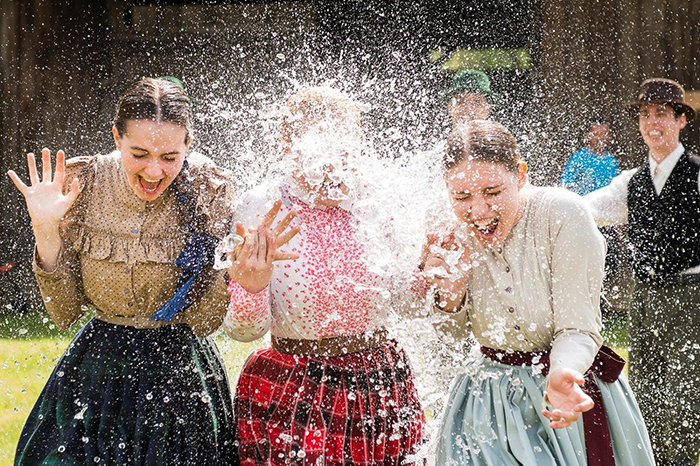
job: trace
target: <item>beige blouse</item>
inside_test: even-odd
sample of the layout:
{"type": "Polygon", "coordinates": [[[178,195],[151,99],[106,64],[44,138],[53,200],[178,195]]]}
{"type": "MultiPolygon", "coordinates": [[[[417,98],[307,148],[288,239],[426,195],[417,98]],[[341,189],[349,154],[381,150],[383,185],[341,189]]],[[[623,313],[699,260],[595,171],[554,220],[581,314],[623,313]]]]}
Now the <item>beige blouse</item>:
{"type": "MultiPolygon", "coordinates": [[[[57,268],[51,272],[46,272],[34,262],[34,269],[48,313],[60,328],[66,328],[79,319],[89,304],[95,308],[96,318],[111,323],[142,328],[155,328],[169,323],[150,320],[150,316],[173,296],[181,270],[174,264],[186,241],[183,208],[176,198],[176,186],[182,186],[183,172],[155,201],[147,202],[138,198],[129,185],[117,151],[107,155],[68,159],[64,192],[75,177],[79,178],[82,191],[61,226],[62,247],[57,268]]],[[[233,190],[230,171],[215,166],[208,158],[191,152],[187,158],[189,166],[188,189],[192,189],[196,215],[204,220],[204,232],[221,239],[229,232],[233,199],[233,190]]],[[[198,336],[208,336],[221,325],[230,298],[226,290],[227,285],[222,272],[209,270],[198,298],[192,306],[176,315],[170,323],[187,323],[198,336]]]]}
{"type": "Polygon", "coordinates": [[[551,370],[566,367],[584,373],[591,364],[602,342],[599,302],[604,270],[605,244],[602,236],[597,229],[590,213],[579,196],[560,188],[537,188],[528,185],[522,193],[528,198],[524,214],[501,247],[488,247],[471,237],[469,241],[472,266],[466,304],[460,312],[470,325],[477,341],[482,345],[498,349],[522,351],[551,350],[551,370]]]}

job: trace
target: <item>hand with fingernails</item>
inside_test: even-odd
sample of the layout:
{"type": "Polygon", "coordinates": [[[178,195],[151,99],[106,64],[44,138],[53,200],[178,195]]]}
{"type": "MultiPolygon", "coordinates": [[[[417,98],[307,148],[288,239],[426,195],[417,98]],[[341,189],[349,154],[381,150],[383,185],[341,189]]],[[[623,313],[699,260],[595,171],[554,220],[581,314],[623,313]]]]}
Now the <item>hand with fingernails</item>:
{"type": "Polygon", "coordinates": [[[70,209],[80,193],[79,183],[78,179],[73,179],[66,194],[62,193],[65,179],[65,153],[60,149],[56,155],[56,163],[55,172],[53,174],[49,149],[45,148],[42,151],[42,177],[40,181],[36,165],[35,155],[31,153],[27,154],[27,159],[30,182],[28,187],[13,170],[8,171],[8,175],[24,197],[31,220],[37,247],[37,261],[41,267],[48,271],[55,269],[60,251],[61,243],[59,232],[60,222],[70,209]]]}
{"type": "Polygon", "coordinates": [[[233,265],[228,269],[229,276],[236,281],[250,293],[256,293],[262,291],[269,284],[275,261],[299,259],[299,254],[281,251],[280,248],[287,244],[301,229],[297,226],[288,229],[291,222],[298,214],[293,209],[272,228],[273,223],[281,208],[282,203],[279,199],[265,215],[261,224],[256,228],[250,228],[247,233],[245,228],[241,222],[236,222],[236,234],[243,238],[244,242],[228,255],[233,265]]]}
{"type": "Polygon", "coordinates": [[[588,395],[584,393],[581,387],[585,382],[581,373],[571,369],[562,368],[564,369],[557,369],[549,374],[546,390],[547,401],[553,408],[551,411],[546,409],[541,412],[550,422],[550,427],[555,428],[562,428],[567,427],[578,420],[581,413],[591,410],[594,406],[594,403],[588,395]]]}

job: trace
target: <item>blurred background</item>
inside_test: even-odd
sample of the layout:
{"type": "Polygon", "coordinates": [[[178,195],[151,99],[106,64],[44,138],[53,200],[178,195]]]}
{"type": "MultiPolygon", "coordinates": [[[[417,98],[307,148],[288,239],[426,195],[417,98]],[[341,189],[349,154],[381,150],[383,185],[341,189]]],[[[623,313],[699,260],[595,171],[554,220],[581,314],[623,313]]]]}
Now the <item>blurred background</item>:
{"type": "MultiPolygon", "coordinates": [[[[30,270],[31,232],[22,199],[4,173],[11,168],[26,176],[25,152],[64,148],[69,156],[103,153],[114,149],[109,131],[117,97],[131,81],[142,76],[174,75],[182,79],[195,101],[197,120],[196,149],[238,172],[243,187],[254,184],[262,173],[258,168],[270,152],[271,137],[261,116],[297,83],[316,83],[334,79],[338,85],[373,106],[366,116],[373,138],[396,157],[433,145],[446,134],[447,120],[442,94],[453,72],[466,67],[485,70],[502,100],[495,117],[516,133],[538,184],[556,184],[567,157],[580,146],[587,121],[596,114],[610,120],[614,136],[613,151],[625,169],[639,164],[645,155],[635,124],[620,107],[623,102],[634,99],[640,81],[651,76],[665,76],[678,80],[689,91],[700,90],[700,43],[700,0],[522,0],[445,2],[436,0],[274,1],[240,1],[0,0],[0,206],[0,263],[14,262],[24,289],[35,292],[30,270]]],[[[695,148],[700,145],[700,129],[696,123],[682,133],[685,144],[695,148]]],[[[698,92],[689,92],[699,106],[698,92]]]]}
{"type": "MultiPolygon", "coordinates": [[[[24,201],[4,172],[12,168],[27,180],[26,153],[62,149],[70,156],[106,153],[114,149],[110,127],[118,96],[139,77],[170,75],[181,79],[193,98],[196,116],[194,148],[234,171],[240,190],[257,184],[276,155],[274,116],[281,101],[298,85],[331,83],[368,105],[363,118],[368,135],[382,156],[397,158],[436,148],[450,127],[443,94],[456,70],[477,68],[487,73],[501,101],[493,116],[512,130],[529,162],[534,184],[556,185],[567,158],[584,144],[583,137],[592,118],[608,119],[614,137],[611,148],[624,170],[641,164],[647,156],[635,122],[622,108],[623,103],[634,99],[641,80],[661,76],[678,80],[686,89],[692,105],[700,107],[700,0],[458,0],[248,1],[0,0],[0,338],[0,464],[11,464],[18,433],[57,358],[79,326],[59,333],[41,310],[41,302],[30,267],[33,239],[24,201]]],[[[624,314],[629,294],[630,278],[623,247],[616,275],[606,282],[607,307],[624,314]]],[[[219,339],[232,378],[252,347],[219,339]]],[[[608,320],[607,340],[625,352],[626,338],[623,318],[608,320]]],[[[681,133],[683,143],[697,152],[700,147],[700,126],[696,123],[681,133]]]]}

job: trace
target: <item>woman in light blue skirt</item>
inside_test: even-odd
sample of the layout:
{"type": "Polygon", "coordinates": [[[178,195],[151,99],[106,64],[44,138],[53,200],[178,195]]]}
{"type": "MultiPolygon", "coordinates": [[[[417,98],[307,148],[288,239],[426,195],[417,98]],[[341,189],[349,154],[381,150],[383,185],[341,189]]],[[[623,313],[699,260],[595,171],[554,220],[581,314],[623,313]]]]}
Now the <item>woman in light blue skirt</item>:
{"type": "Polygon", "coordinates": [[[446,181],[455,214],[463,224],[452,234],[434,242],[423,264],[436,286],[436,306],[441,312],[464,313],[474,336],[481,345],[480,354],[454,379],[446,406],[439,438],[437,464],[442,465],[654,465],[647,430],[622,372],[624,360],[602,344],[599,302],[604,269],[605,243],[579,196],[557,188],[535,188],[527,183],[527,166],[520,158],[515,139],[502,124],[486,121],[473,121],[453,131],[449,138],[445,157],[446,181]],[[461,258],[455,265],[443,249],[462,250],[461,258]]]}

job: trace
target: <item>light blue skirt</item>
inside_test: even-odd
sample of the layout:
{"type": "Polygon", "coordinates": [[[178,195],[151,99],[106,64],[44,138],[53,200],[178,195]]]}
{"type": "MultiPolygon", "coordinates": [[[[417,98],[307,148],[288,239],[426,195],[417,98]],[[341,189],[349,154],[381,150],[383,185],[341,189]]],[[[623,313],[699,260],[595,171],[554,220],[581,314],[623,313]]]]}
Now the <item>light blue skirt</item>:
{"type": "MultiPolygon", "coordinates": [[[[442,466],[457,465],[549,465],[582,466],[587,464],[586,450],[582,417],[567,429],[551,429],[548,421],[540,412],[544,409],[543,396],[546,378],[531,367],[512,366],[498,363],[486,358],[481,358],[471,364],[453,381],[443,417],[437,450],[437,464],[442,466]]],[[[655,464],[646,428],[633,395],[625,378],[623,374],[615,383],[607,383],[597,380],[604,402],[617,465],[643,466],[655,464]]]]}

